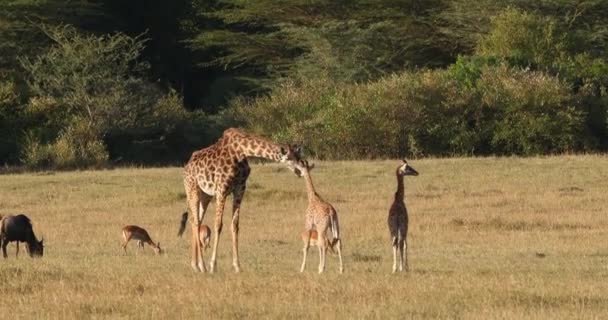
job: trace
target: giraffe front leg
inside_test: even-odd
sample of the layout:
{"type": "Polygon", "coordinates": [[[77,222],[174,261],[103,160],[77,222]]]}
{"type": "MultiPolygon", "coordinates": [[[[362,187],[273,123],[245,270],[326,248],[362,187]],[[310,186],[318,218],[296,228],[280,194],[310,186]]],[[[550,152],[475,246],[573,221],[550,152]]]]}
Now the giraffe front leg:
{"type": "Polygon", "coordinates": [[[216,264],[217,249],[222,228],[222,221],[226,198],[224,195],[218,195],[216,199],[216,207],[215,228],[215,232],[213,242],[213,248],[212,255],[210,261],[210,271],[212,274],[215,270],[216,264]]]}
{"type": "Polygon", "coordinates": [[[232,230],[232,240],[233,262],[233,266],[236,273],[240,273],[240,267],[238,251],[238,244],[239,222],[239,214],[240,208],[237,208],[233,213],[232,223],[231,228],[232,226],[231,232],[232,230]]]}
{"type": "Polygon", "coordinates": [[[240,267],[238,249],[239,220],[241,203],[245,192],[245,185],[243,184],[242,186],[237,188],[233,194],[233,209],[231,229],[232,235],[233,266],[236,273],[240,273],[240,267]]]}

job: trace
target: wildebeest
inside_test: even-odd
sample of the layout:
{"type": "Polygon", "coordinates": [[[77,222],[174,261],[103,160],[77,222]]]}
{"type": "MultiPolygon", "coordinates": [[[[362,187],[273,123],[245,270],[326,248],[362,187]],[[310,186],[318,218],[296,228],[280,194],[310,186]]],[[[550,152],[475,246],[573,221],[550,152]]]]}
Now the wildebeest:
{"type": "Polygon", "coordinates": [[[7,215],[0,220],[0,245],[1,245],[4,258],[8,258],[6,248],[9,242],[16,242],[16,256],[18,256],[19,250],[19,242],[26,242],[26,247],[30,257],[43,257],[43,239],[38,241],[33,231],[31,222],[29,218],[22,214],[18,215],[7,215]]]}

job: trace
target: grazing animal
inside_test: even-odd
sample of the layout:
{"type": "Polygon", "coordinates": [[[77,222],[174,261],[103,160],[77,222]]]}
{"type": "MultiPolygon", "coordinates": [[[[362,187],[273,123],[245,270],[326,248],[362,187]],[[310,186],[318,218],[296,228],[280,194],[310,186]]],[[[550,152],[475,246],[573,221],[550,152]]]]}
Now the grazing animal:
{"type": "Polygon", "coordinates": [[[339,261],[339,273],[343,272],[343,264],[341,252],[341,242],[337,212],[331,204],[321,198],[315,190],[310,174],[310,171],[314,168],[314,164],[310,166],[307,161],[303,160],[299,162],[298,168],[301,173],[301,176],[305,178],[307,190],[308,202],[308,206],[306,210],[306,215],[305,232],[308,233],[304,242],[303,255],[303,260],[300,271],[304,273],[308,250],[314,229],[316,229],[317,238],[316,243],[319,249],[320,258],[318,272],[320,273],[324,272],[326,251],[328,247],[337,250],[339,261]],[[332,237],[331,241],[327,240],[326,235],[327,230],[331,230],[332,237]],[[329,246],[319,244],[328,243],[325,241],[329,241],[329,246]]]}
{"type": "MultiPolygon", "coordinates": [[[[203,250],[210,247],[210,241],[211,231],[209,227],[205,224],[201,224],[199,230],[200,247],[203,250]]],[[[185,230],[187,222],[188,217],[188,213],[187,211],[182,214],[182,217],[180,223],[180,227],[178,232],[178,236],[181,237],[181,236],[185,230]]]]}
{"type": "Polygon", "coordinates": [[[290,170],[299,175],[295,167],[301,156],[301,151],[299,147],[276,144],[264,138],[249,134],[238,129],[232,128],[225,130],[221,138],[214,144],[206,148],[194,152],[184,168],[183,179],[189,210],[192,214],[191,227],[192,227],[191,266],[195,271],[206,271],[200,246],[199,230],[208,206],[212,198],[216,196],[216,202],[213,247],[210,263],[210,272],[214,272],[216,265],[217,250],[221,231],[224,209],[227,197],[233,194],[232,221],[231,225],[233,266],[235,272],[240,272],[240,266],[238,252],[239,219],[241,203],[245,192],[247,179],[250,173],[248,162],[249,157],[263,158],[286,164],[290,170]]]}
{"type": "Polygon", "coordinates": [[[0,220],[0,244],[2,248],[4,258],[8,257],[6,249],[9,242],[16,242],[16,256],[18,256],[19,250],[19,242],[25,242],[27,250],[31,258],[32,257],[42,257],[44,248],[43,239],[38,241],[33,231],[31,220],[26,216],[22,214],[17,215],[7,215],[0,220]]]}
{"type": "Polygon", "coordinates": [[[394,197],[394,200],[389,210],[388,219],[388,225],[392,241],[393,255],[393,259],[394,261],[392,271],[397,272],[397,251],[399,251],[399,271],[403,271],[404,263],[406,271],[409,271],[409,267],[407,259],[407,243],[408,221],[408,214],[404,199],[404,176],[408,175],[413,176],[418,176],[419,173],[404,160],[402,164],[396,169],[397,183],[397,190],[394,197]]]}
{"type": "MultiPolygon", "coordinates": [[[[301,233],[301,237],[305,247],[306,249],[306,246],[320,246],[321,243],[318,240],[318,234],[316,230],[306,230],[301,233]]],[[[336,253],[332,245],[331,246],[331,241],[327,238],[325,238],[325,248],[329,250],[332,254],[336,253]]]]}
{"type": "Polygon", "coordinates": [[[143,228],[133,225],[128,225],[122,228],[122,233],[124,242],[122,246],[126,255],[126,247],[128,243],[132,239],[137,241],[138,245],[143,251],[144,247],[144,243],[148,244],[152,247],[156,254],[161,254],[162,250],[160,246],[160,242],[157,243],[153,242],[147,231],[143,228]]]}

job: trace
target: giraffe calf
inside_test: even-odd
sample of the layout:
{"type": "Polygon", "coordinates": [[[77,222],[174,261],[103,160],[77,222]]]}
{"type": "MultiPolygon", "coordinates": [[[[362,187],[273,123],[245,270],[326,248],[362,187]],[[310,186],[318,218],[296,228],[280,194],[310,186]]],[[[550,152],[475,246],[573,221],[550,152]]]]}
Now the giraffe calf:
{"type": "Polygon", "coordinates": [[[393,266],[392,271],[395,272],[398,270],[403,271],[405,264],[405,270],[409,272],[409,268],[407,256],[407,238],[409,218],[405,202],[404,185],[404,176],[418,176],[419,173],[406,162],[408,161],[404,159],[402,164],[396,169],[397,187],[395,194],[394,200],[389,210],[388,219],[388,223],[389,231],[391,236],[393,252],[393,266]]]}
{"type": "MultiPolygon", "coordinates": [[[[201,224],[199,227],[199,242],[202,250],[210,247],[211,230],[209,226],[205,224],[201,224]]],[[[178,237],[181,237],[186,228],[188,217],[188,211],[185,211],[182,216],[180,223],[180,227],[178,233],[178,237]]]]}
{"type": "Polygon", "coordinates": [[[298,170],[306,183],[308,202],[306,213],[305,231],[302,235],[304,243],[303,254],[303,259],[300,272],[304,272],[306,264],[308,250],[314,232],[318,239],[313,243],[319,248],[319,263],[318,272],[323,273],[325,266],[325,258],[327,249],[333,250],[335,246],[339,261],[339,272],[343,273],[344,269],[341,252],[342,241],[341,241],[337,211],[330,203],[322,199],[315,189],[309,172],[314,168],[314,164],[309,164],[305,159],[299,162],[298,170]],[[326,236],[327,231],[331,231],[331,242],[326,236]]]}
{"type": "MultiPolygon", "coordinates": [[[[305,249],[306,251],[309,246],[315,246],[320,247],[320,244],[318,240],[318,234],[316,230],[306,230],[301,233],[301,237],[304,245],[304,251],[305,249]]],[[[336,253],[334,249],[334,247],[329,239],[330,238],[325,237],[325,241],[324,247],[329,250],[332,254],[336,253]]]]}

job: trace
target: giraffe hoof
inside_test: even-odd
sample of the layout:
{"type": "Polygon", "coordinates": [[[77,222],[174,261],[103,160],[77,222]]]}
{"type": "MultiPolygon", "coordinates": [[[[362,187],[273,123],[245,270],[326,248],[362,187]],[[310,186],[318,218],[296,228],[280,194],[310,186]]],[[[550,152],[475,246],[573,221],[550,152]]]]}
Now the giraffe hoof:
{"type": "Polygon", "coordinates": [[[197,264],[193,262],[192,261],[191,266],[193,270],[193,271],[198,272],[200,272],[201,271],[197,265],[197,264]]]}

